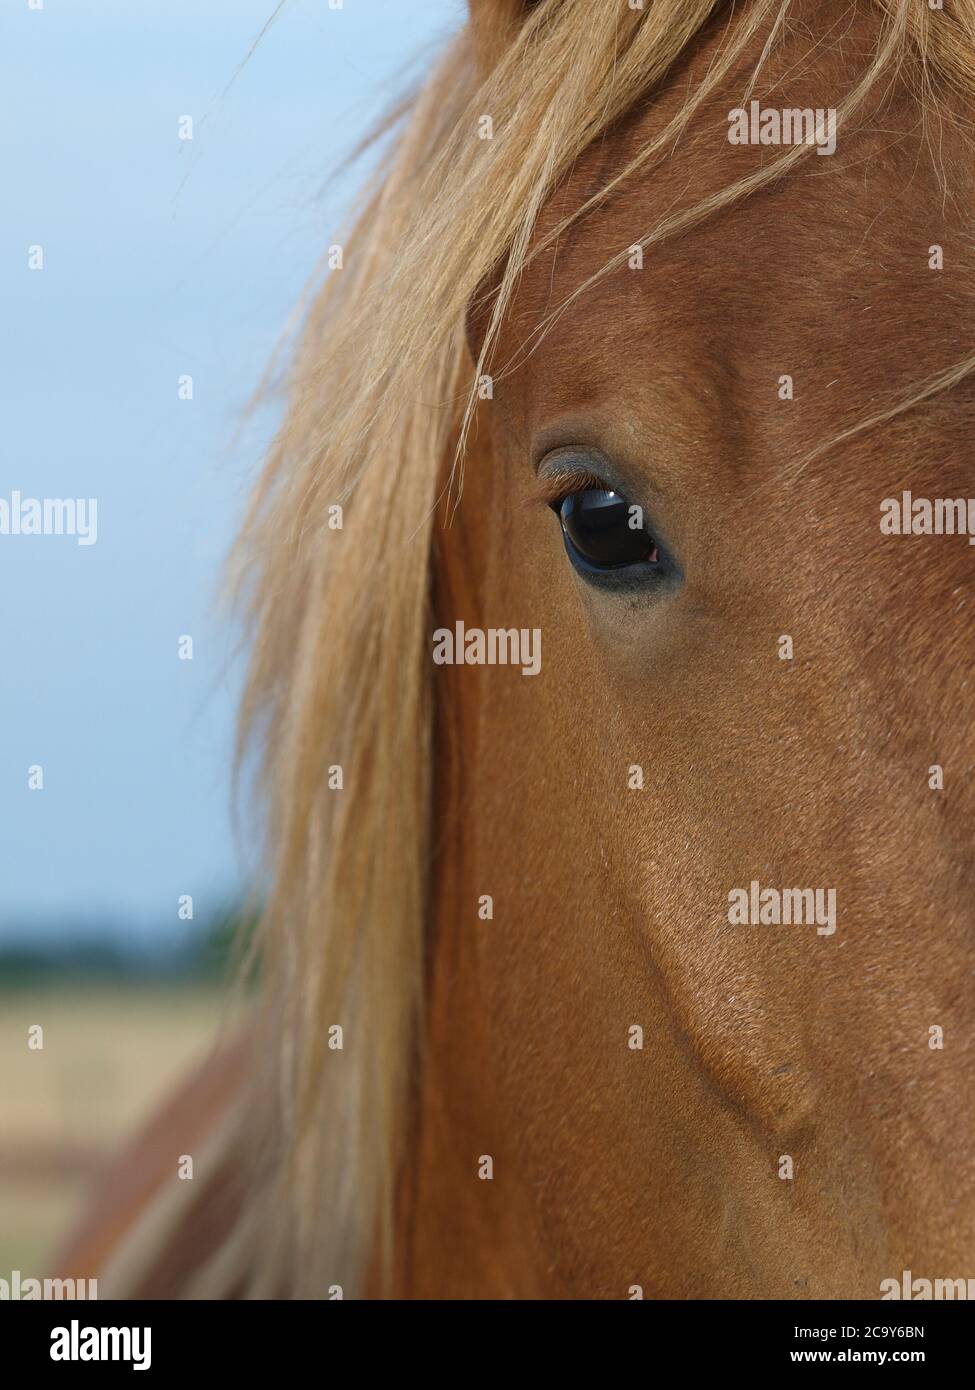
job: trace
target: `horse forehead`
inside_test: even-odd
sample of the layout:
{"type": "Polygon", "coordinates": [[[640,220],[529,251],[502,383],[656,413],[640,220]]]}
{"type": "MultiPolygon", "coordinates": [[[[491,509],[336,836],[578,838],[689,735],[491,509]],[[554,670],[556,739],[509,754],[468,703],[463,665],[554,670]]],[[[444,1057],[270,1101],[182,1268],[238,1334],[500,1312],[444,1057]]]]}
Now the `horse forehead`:
{"type": "MultiPolygon", "coordinates": [[[[729,238],[727,227],[705,222],[683,235],[637,253],[636,248],[686,180],[687,170],[672,165],[636,175],[538,252],[525,269],[507,315],[499,346],[506,372],[498,404],[521,427],[532,417],[565,410],[580,411],[612,401],[622,403],[631,392],[651,410],[679,397],[683,406],[702,414],[706,401],[691,401],[706,378],[711,392],[719,392],[729,370],[729,338],[734,339],[734,317],[745,309],[745,284],[753,271],[746,263],[753,251],[747,231],[740,239],[729,238]],[[579,288],[622,252],[624,259],[584,290],[579,288]],[[685,390],[693,378],[695,393],[685,390]]],[[[540,246],[566,215],[579,207],[620,167],[628,146],[614,142],[587,153],[542,211],[535,240],[540,246]]],[[[715,190],[722,185],[718,175],[708,168],[715,190]]],[[[712,191],[697,181],[698,197],[712,191]]],[[[748,227],[748,215],[743,206],[740,227],[748,227]]]]}
{"type": "Polygon", "coordinates": [[[641,243],[660,220],[679,208],[690,208],[722,190],[744,170],[729,158],[723,130],[717,125],[709,148],[692,148],[628,176],[564,231],[557,228],[611,182],[673,113],[655,103],[633,113],[612,135],[586,150],[542,208],[533,238],[534,253],[519,281],[501,336],[501,356],[513,369],[515,394],[521,386],[533,397],[542,388],[547,404],[558,405],[563,395],[577,407],[618,389],[630,378],[644,377],[649,363],[655,372],[678,377],[691,362],[720,368],[723,336],[732,324],[715,323],[717,306],[731,317],[744,307],[744,287],[756,276],[756,239],[760,226],[768,230],[769,212],[750,199],[737,204],[729,218],[707,218],[685,231],[644,248],[641,243]],[[617,263],[585,289],[586,282],[615,259],[617,263]]]}
{"type": "MultiPolygon", "coordinates": [[[[651,111],[636,118],[626,131],[588,152],[543,209],[536,232],[538,251],[522,275],[501,335],[500,354],[506,370],[499,394],[500,409],[519,430],[552,413],[632,405],[635,417],[684,418],[684,429],[707,428],[743,400],[761,401],[781,372],[801,374],[808,388],[789,422],[812,445],[836,418],[862,411],[864,398],[916,374],[918,348],[936,348],[945,330],[963,334],[970,305],[931,275],[919,251],[951,231],[944,222],[933,231],[931,207],[938,205],[937,169],[918,160],[916,146],[905,138],[891,154],[871,165],[870,147],[884,136],[867,135],[852,151],[821,159],[811,152],[781,181],[645,248],[641,258],[630,250],[674,210],[695,207],[758,165],[768,150],[720,148],[721,133],[622,181],[610,195],[545,245],[545,237],[621,168],[629,152],[659,126],[651,111]],[[617,263],[590,286],[581,288],[615,257],[617,263]],[[904,197],[905,170],[914,196],[904,197]]],[[[901,105],[890,118],[907,126],[912,115],[901,105]]]]}
{"type": "MultiPolygon", "coordinates": [[[[521,385],[554,401],[563,394],[579,403],[646,371],[649,360],[657,372],[679,376],[688,366],[721,368],[755,344],[756,304],[760,304],[764,347],[777,334],[785,346],[809,338],[838,311],[849,312],[850,283],[907,301],[920,297],[930,318],[931,286],[915,264],[885,242],[885,224],[877,222],[878,200],[889,198],[888,220],[896,214],[902,242],[928,245],[932,209],[944,201],[933,161],[918,158],[917,108],[907,82],[885,93],[886,108],[879,122],[872,97],[842,134],[837,152],[821,159],[811,150],[783,180],[647,247],[641,258],[628,252],[664,220],[705,203],[786,150],[729,141],[730,113],[741,104],[765,38],[760,32],[679,136],[556,236],[559,224],[602,191],[683,110],[689,94],[713,62],[724,31],[712,30],[667,83],[582,153],[541,210],[532,241],[536,251],[521,275],[501,336],[502,360],[515,367],[512,393],[521,385]],[[592,286],[575,293],[615,257],[620,262],[592,286]],[[915,190],[910,205],[898,200],[906,178],[915,190]]],[[[844,41],[818,45],[804,29],[793,32],[764,64],[755,91],[761,106],[817,113],[836,109],[855,81],[856,64],[877,40],[876,18],[836,6],[844,41]]]]}
{"type": "Polygon", "coordinates": [[[626,361],[619,356],[618,343],[653,336],[657,342],[690,336],[696,307],[706,308],[706,287],[719,264],[724,274],[733,263],[736,249],[714,228],[699,227],[690,235],[657,244],[643,251],[643,269],[633,268],[630,257],[561,309],[562,304],[613,258],[639,244],[659,220],[681,205],[690,206],[718,192],[737,176],[721,115],[732,106],[733,77],[726,79],[727,91],[716,95],[705,118],[713,137],[701,146],[690,146],[686,136],[663,159],[654,159],[615,184],[609,195],[600,196],[681,110],[687,98],[688,82],[705,72],[720,30],[690,60],[685,71],[638,105],[582,153],[542,206],[532,237],[533,256],[522,273],[502,335],[502,347],[517,361],[547,315],[560,309],[554,328],[539,337],[531,355],[544,364],[548,385],[557,390],[561,374],[549,372],[549,365],[583,370],[595,386],[593,374],[617,378],[626,361]],[[698,249],[713,236],[718,244],[705,256],[698,249]],[[599,200],[582,216],[575,216],[591,199],[599,200]],[[565,217],[576,218],[567,229],[557,231],[565,217]]]}

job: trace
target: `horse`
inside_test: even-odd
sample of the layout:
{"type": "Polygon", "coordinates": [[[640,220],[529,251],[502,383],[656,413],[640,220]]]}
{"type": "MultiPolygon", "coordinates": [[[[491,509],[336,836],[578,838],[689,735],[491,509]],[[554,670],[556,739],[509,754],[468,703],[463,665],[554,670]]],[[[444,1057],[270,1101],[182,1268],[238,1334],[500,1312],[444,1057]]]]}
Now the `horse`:
{"type": "Polygon", "coordinates": [[[288,403],[232,562],[253,636],[242,745],[260,748],[270,886],[255,949],[259,979],[246,1032],[206,1065],[111,1173],[61,1265],[127,1297],[874,1299],[907,1269],[930,1278],[975,1272],[975,1162],[969,1136],[975,1080],[972,822],[975,748],[967,703],[973,558],[962,534],[888,525],[891,498],[967,499],[975,402],[975,250],[972,243],[975,2],[956,0],[471,0],[465,26],[381,136],[382,164],[354,225],[316,288],[292,361],[288,403]],[[495,645],[436,642],[452,632],[502,635],[495,645]],[[537,637],[538,669],[519,659],[523,634],[537,637]],[[197,1154],[194,1183],[175,1177],[181,1153],[197,1154]]]}

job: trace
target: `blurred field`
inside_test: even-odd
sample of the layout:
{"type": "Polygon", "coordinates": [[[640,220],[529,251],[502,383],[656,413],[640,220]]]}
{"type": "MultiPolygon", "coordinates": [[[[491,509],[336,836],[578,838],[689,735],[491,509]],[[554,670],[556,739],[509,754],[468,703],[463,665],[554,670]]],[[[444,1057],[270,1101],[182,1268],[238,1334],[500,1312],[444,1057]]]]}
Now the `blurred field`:
{"type": "Polygon", "coordinates": [[[49,1269],[50,1256],[69,1228],[96,1167],[150,1113],[190,1064],[212,1044],[224,1015],[224,994],[217,986],[185,985],[161,987],[145,986],[35,989],[0,994],[0,1278],[19,1268],[25,1275],[41,1276],[49,1269]],[[44,1050],[28,1050],[28,1028],[37,1023],[44,1027],[44,1050]]]}

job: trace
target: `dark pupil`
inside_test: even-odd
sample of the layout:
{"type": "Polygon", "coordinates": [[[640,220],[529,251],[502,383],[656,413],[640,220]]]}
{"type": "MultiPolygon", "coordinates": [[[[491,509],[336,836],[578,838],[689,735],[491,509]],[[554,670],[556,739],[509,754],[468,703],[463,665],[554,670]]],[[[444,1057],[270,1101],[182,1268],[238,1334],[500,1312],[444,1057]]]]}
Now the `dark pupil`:
{"type": "Polygon", "coordinates": [[[572,494],[562,501],[558,510],[564,533],[572,545],[587,562],[601,568],[618,567],[646,561],[653,555],[654,542],[647,532],[631,523],[631,504],[616,492],[602,489],[591,489],[572,494]]]}

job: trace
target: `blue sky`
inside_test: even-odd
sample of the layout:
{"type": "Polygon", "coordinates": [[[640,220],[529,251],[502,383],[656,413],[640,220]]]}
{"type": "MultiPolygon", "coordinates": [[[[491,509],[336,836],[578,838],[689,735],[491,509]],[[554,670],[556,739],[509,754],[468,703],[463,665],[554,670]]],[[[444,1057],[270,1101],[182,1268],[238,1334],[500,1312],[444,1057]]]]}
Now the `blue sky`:
{"type": "Polygon", "coordinates": [[[288,0],[242,71],[233,76],[274,9],[275,0],[50,0],[37,12],[24,0],[6,0],[0,15],[0,142],[4,212],[0,222],[0,375],[4,392],[0,496],[97,498],[97,543],[81,547],[73,536],[0,536],[0,608],[4,654],[0,727],[0,939],[29,932],[117,933],[134,941],[178,936],[177,899],[192,893],[198,922],[253,877],[253,847],[232,829],[229,760],[239,676],[234,634],[215,601],[220,569],[276,414],[265,408],[234,441],[244,407],[322,249],[335,239],[361,176],[329,175],[397,90],[412,59],[418,72],[462,18],[462,0],[348,0],[336,11],[324,0],[288,0]],[[193,661],[176,658],[181,634],[194,638],[193,661]],[[28,247],[43,246],[43,270],[28,270],[28,247]],[[42,766],[44,790],[28,789],[28,768],[42,766]],[[178,399],[178,380],[193,376],[193,401],[178,399]],[[178,140],[178,122],[192,115],[194,140],[178,140]]]}

